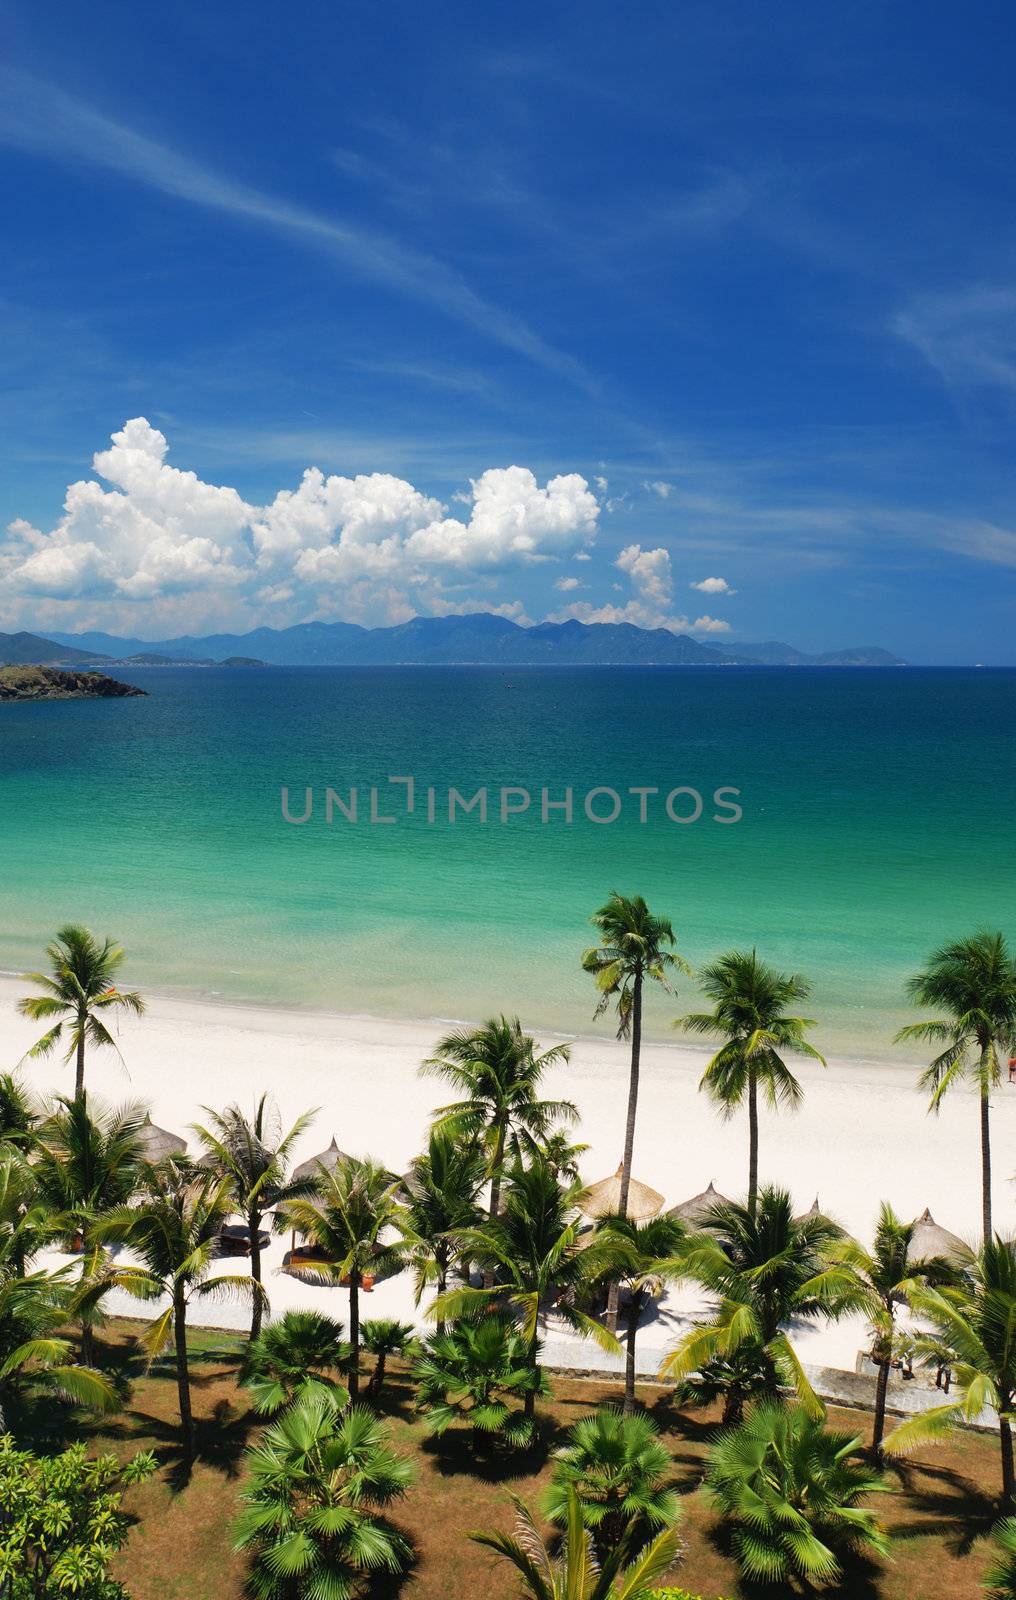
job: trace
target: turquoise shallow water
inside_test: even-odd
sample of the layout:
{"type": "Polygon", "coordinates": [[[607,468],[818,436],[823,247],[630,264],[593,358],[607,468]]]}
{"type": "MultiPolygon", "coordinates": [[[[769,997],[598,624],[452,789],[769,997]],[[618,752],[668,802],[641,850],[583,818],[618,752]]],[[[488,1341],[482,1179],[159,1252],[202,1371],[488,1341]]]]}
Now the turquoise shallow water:
{"type": "MultiPolygon", "coordinates": [[[[392,1015],[470,1017],[501,1007],[520,1011],[532,1025],[589,1032],[593,991],[577,965],[590,913],[612,887],[639,892],[670,918],[693,965],[724,947],[754,942],[767,958],[811,976],[820,1043],[864,1055],[885,1054],[888,1037],[906,1016],[900,984],[938,939],[988,924],[1014,932],[1016,865],[1012,819],[1016,787],[1016,671],[517,670],[461,669],[146,670],[132,674],[151,693],[145,700],[45,703],[0,707],[0,968],[36,965],[43,941],[63,919],[81,919],[127,943],[134,980],[161,989],[392,1015]],[[661,795],[681,784],[703,793],[703,818],[684,827],[666,819],[661,795]],[[584,817],[581,798],[594,786],[613,786],[625,799],[618,822],[598,826],[584,817]],[[360,822],[324,821],[325,786],[359,789],[360,822]],[[488,785],[491,811],[446,822],[449,784],[468,796],[488,785]],[[744,818],[732,827],[711,822],[713,790],[728,785],[740,789],[744,818]],[[502,784],[529,788],[534,806],[500,826],[496,801],[502,784]],[[540,821],[540,789],[559,799],[572,786],[575,819],[540,821]],[[309,785],[316,807],[306,825],[286,825],[279,804],[283,784],[298,816],[309,785]],[[384,787],[389,773],[417,778],[416,811],[405,817],[404,789],[384,787]],[[378,812],[401,815],[394,824],[369,824],[370,785],[380,784],[378,812]],[[632,786],[658,786],[641,824],[632,786]],[[435,787],[435,822],[427,821],[426,786],[435,787]]],[[[694,1003],[686,981],[677,1000],[652,1007],[649,1032],[669,1037],[669,1017],[694,1003]]]]}

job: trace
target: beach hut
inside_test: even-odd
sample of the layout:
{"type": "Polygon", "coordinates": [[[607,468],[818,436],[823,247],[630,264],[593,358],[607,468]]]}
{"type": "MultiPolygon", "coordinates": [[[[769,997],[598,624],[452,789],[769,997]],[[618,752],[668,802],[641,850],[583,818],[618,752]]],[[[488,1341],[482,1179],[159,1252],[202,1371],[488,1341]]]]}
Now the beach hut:
{"type": "Polygon", "coordinates": [[[350,1156],[340,1150],[333,1135],[329,1147],[323,1152],[299,1165],[293,1170],[292,1177],[294,1181],[305,1182],[317,1178],[320,1174],[320,1169],[324,1168],[326,1172],[332,1172],[340,1165],[350,1160],[350,1156]]]}
{"type": "Polygon", "coordinates": [[[911,1261],[936,1257],[940,1257],[960,1263],[968,1262],[974,1253],[964,1241],[935,1222],[928,1207],[924,1212],[914,1222],[909,1254],[911,1261]]]}
{"type": "Polygon", "coordinates": [[[707,1189],[670,1209],[667,1213],[667,1217],[683,1222],[693,1228],[702,1226],[708,1213],[716,1206],[731,1204],[727,1197],[718,1192],[710,1179],[707,1189]]]}
{"type": "MultiPolygon", "coordinates": [[[[587,1187],[579,1196],[578,1205],[585,1216],[595,1219],[619,1213],[622,1169],[620,1164],[615,1173],[587,1187]]],[[[632,1176],[630,1181],[626,1214],[632,1220],[638,1222],[648,1221],[659,1214],[664,1202],[664,1196],[632,1176]]]]}
{"type": "Polygon", "coordinates": [[[183,1155],[188,1147],[186,1140],[154,1124],[148,1112],[138,1135],[145,1161],[154,1164],[173,1154],[183,1155]]]}
{"type": "Polygon", "coordinates": [[[812,1205],[808,1210],[794,1217],[793,1219],[795,1223],[801,1223],[813,1218],[825,1218],[826,1214],[821,1209],[817,1194],[812,1205]]]}

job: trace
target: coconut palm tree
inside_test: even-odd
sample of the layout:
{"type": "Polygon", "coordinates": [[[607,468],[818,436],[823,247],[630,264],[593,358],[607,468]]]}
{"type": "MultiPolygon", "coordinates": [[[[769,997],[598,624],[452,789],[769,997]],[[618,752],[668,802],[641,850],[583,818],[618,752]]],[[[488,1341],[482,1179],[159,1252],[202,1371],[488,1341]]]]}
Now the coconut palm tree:
{"type": "Polygon", "coordinates": [[[627,1289],[629,1298],[625,1343],[626,1361],[623,1414],[630,1417],[635,1409],[636,1342],[640,1319],[649,1302],[660,1294],[665,1276],[677,1276],[673,1260],[685,1236],[685,1227],[674,1218],[658,1217],[641,1224],[627,1217],[607,1216],[600,1221],[592,1243],[585,1249],[584,1266],[590,1276],[604,1275],[610,1283],[627,1289]]]}
{"type": "Polygon", "coordinates": [[[25,1151],[31,1148],[40,1118],[32,1097],[20,1079],[12,1073],[0,1074],[0,1153],[6,1154],[10,1151],[25,1151]]]}
{"type": "Polygon", "coordinates": [[[618,1017],[617,1038],[630,1041],[631,1049],[628,1100],[621,1175],[619,1215],[626,1216],[631,1175],[638,1102],[644,985],[648,980],[669,991],[668,973],[675,968],[687,974],[691,971],[686,961],[674,952],[675,938],[670,921],[654,916],[641,896],[623,897],[615,891],[591,918],[603,942],[582,954],[582,969],[594,976],[600,997],[595,1014],[597,1018],[614,1003],[618,1017]]]}
{"type": "Polygon", "coordinates": [[[461,1232],[458,1246],[498,1281],[494,1287],[452,1289],[431,1305],[430,1316],[472,1316],[502,1302],[521,1313],[521,1328],[529,1343],[529,1364],[535,1380],[525,1399],[525,1418],[532,1420],[538,1388],[540,1315],[553,1295],[553,1311],[577,1332],[591,1337],[603,1348],[618,1354],[621,1346],[609,1331],[570,1303],[569,1294],[587,1278],[583,1252],[577,1247],[579,1183],[562,1190],[549,1166],[537,1159],[527,1167],[515,1166],[508,1177],[502,1210],[481,1227],[461,1232]]]}
{"type": "Polygon", "coordinates": [[[75,1060],[75,1097],[83,1094],[86,1044],[117,1047],[103,1019],[121,1013],[142,1014],[145,1008],[139,992],[119,990],[115,981],[126,952],[107,938],[100,944],[89,929],[70,923],[59,930],[46,952],[52,968],[49,973],[31,972],[24,977],[45,992],[41,995],[23,998],[18,1004],[19,1012],[33,1020],[52,1024],[27,1054],[34,1058],[49,1054],[60,1042],[67,1041],[66,1061],[75,1060]]]}
{"type": "Polygon", "coordinates": [[[540,1140],[546,1137],[556,1122],[575,1122],[579,1114],[570,1102],[539,1099],[540,1080],[549,1067],[570,1060],[570,1047],[564,1044],[538,1054],[533,1037],[523,1032],[519,1018],[490,1018],[479,1029],[461,1029],[440,1040],[433,1056],[423,1063],[421,1073],[442,1078],[460,1092],[461,1099],[434,1112],[441,1130],[481,1141],[486,1154],[490,1193],[489,1216],[496,1217],[505,1160],[517,1162],[525,1155],[538,1154],[540,1140]]]}
{"type": "Polygon", "coordinates": [[[584,1524],[591,1532],[597,1555],[602,1559],[627,1536],[633,1544],[644,1544],[653,1534],[673,1526],[678,1520],[680,1503],[676,1493],[665,1485],[674,1465],[669,1451],[660,1439],[656,1426],[647,1416],[622,1416],[614,1411],[602,1409],[576,1423],[569,1432],[568,1443],[556,1452],[553,1480],[544,1498],[545,1515],[560,1525],[566,1524],[570,1492],[578,1494],[584,1524]]]}
{"type": "Polygon", "coordinates": [[[446,1332],[438,1332],[426,1341],[412,1369],[418,1389],[418,1403],[431,1433],[440,1437],[457,1420],[468,1424],[481,1437],[520,1450],[533,1442],[533,1420],[517,1410],[518,1401],[525,1403],[531,1393],[546,1394],[550,1390],[541,1371],[532,1367],[530,1342],[510,1318],[495,1313],[457,1322],[446,1332]]]}
{"type": "Polygon", "coordinates": [[[595,1556],[589,1531],[584,1524],[579,1496],[573,1488],[568,1491],[565,1531],[552,1556],[524,1502],[518,1496],[509,1496],[516,1512],[514,1533],[472,1533],[468,1537],[510,1561],[521,1581],[524,1600],[644,1600],[679,1558],[683,1546],[675,1527],[661,1532],[631,1560],[632,1539],[623,1538],[601,1563],[595,1556]]]}
{"type": "Polygon", "coordinates": [[[402,1353],[412,1341],[414,1331],[412,1325],[389,1318],[377,1318],[364,1321],[361,1327],[361,1346],[374,1356],[375,1365],[367,1386],[367,1398],[375,1399],[380,1395],[384,1380],[387,1362],[390,1357],[402,1353]]]}
{"type": "Polygon", "coordinates": [[[405,1538],[385,1521],[382,1514],[403,1495],[414,1477],[411,1463],[391,1450],[387,1432],[369,1408],[353,1407],[343,1411],[330,1391],[319,1388],[306,1392],[268,1428],[259,1444],[247,1453],[249,1484],[244,1490],[235,1548],[252,1553],[250,1588],[258,1600],[350,1600],[372,1573],[400,1573],[408,1564],[412,1553],[405,1538]]]}
{"type": "Polygon", "coordinates": [[[998,1415],[1003,1499],[1008,1507],[1016,1497],[1012,1424],[1016,1410],[1016,1240],[995,1238],[986,1245],[953,1287],[922,1285],[909,1290],[910,1303],[917,1313],[931,1324],[932,1335],[916,1339],[917,1352],[937,1361],[948,1352],[955,1393],[954,1400],[916,1415],[895,1429],[883,1442],[885,1455],[904,1455],[922,1443],[935,1442],[958,1423],[977,1419],[986,1407],[998,1415]]]}
{"type": "Polygon", "coordinates": [[[281,1318],[266,1325],[256,1339],[248,1342],[240,1368],[240,1381],[251,1394],[255,1409],[272,1414],[290,1404],[308,1385],[321,1384],[334,1388],[348,1400],[348,1393],[330,1374],[347,1369],[352,1349],[343,1339],[341,1323],[317,1311],[290,1310],[281,1318]]]}
{"type": "Polygon", "coordinates": [[[349,1389],[354,1400],[358,1397],[360,1336],[359,1295],[364,1276],[387,1276],[405,1266],[409,1251],[406,1241],[408,1226],[405,1210],[398,1202],[399,1184],[379,1162],[350,1158],[331,1170],[321,1169],[314,1198],[289,1198],[278,1210],[286,1225],[301,1233],[318,1247],[325,1260],[305,1264],[303,1270],[328,1282],[348,1281],[350,1305],[349,1337],[352,1351],[349,1369],[349,1389]]]}
{"type": "MultiPolygon", "coordinates": [[[[487,1161],[477,1139],[456,1137],[446,1130],[431,1128],[426,1152],[415,1158],[403,1180],[407,1211],[409,1249],[416,1275],[416,1302],[418,1306],[429,1283],[435,1285],[439,1297],[446,1292],[449,1271],[456,1255],[455,1237],[460,1230],[475,1226],[480,1219],[476,1200],[486,1177],[487,1161]]],[[[443,1321],[438,1323],[438,1333],[445,1331],[443,1321]]]]}
{"type": "Polygon", "coordinates": [[[590,1149],[588,1144],[574,1141],[568,1129],[555,1128],[539,1144],[539,1155],[545,1161],[559,1181],[568,1182],[575,1181],[579,1176],[579,1158],[590,1149]]]}
{"type": "Polygon", "coordinates": [[[873,1359],[879,1364],[871,1447],[876,1456],[880,1456],[885,1427],[888,1386],[896,1339],[897,1311],[922,1284],[945,1285],[957,1281],[957,1267],[943,1257],[913,1258],[910,1253],[916,1223],[902,1223],[888,1202],[882,1202],[872,1248],[868,1252],[853,1238],[844,1238],[831,1245],[830,1258],[855,1273],[862,1295],[857,1308],[865,1310],[874,1331],[873,1359]]]}
{"type": "Polygon", "coordinates": [[[757,1393],[776,1399],[781,1385],[793,1385],[810,1415],[820,1417],[824,1412],[789,1338],[788,1328],[825,1316],[836,1317],[863,1305],[864,1293],[851,1269],[831,1260],[831,1247],[841,1235],[835,1224],[816,1213],[794,1220],[787,1192],[766,1186],[760,1191],[755,1207],[730,1202],[717,1206],[704,1218],[710,1232],[689,1236],[676,1263],[686,1277],[704,1287],[715,1302],[712,1315],[689,1330],[666,1357],[660,1376],[679,1380],[707,1369],[717,1359],[726,1366],[724,1425],[739,1423],[745,1400],[757,1393]]]}
{"type": "Polygon", "coordinates": [[[786,1009],[808,998],[810,986],[800,975],[783,975],[759,960],[756,951],[731,951],[701,970],[698,981],[705,995],[714,1003],[712,1011],[690,1014],[677,1021],[687,1032],[720,1037],[724,1041],[707,1066],[700,1085],[722,1109],[728,1119],[743,1105],[747,1106],[749,1130],[748,1204],[753,1207],[757,1197],[759,1133],[758,1112],[760,1091],[769,1108],[798,1107],[802,1098],[802,1088],[782,1057],[786,1053],[802,1054],[825,1065],[825,1060],[804,1036],[813,1022],[786,1009]]]}
{"type": "Polygon", "coordinates": [[[866,1495],[889,1491],[880,1475],[850,1460],[861,1440],[829,1429],[802,1409],[765,1402],[754,1407],[740,1427],[721,1435],[710,1450],[705,1482],[711,1500],[732,1525],[734,1552],[743,1573],[749,1580],[785,1584],[795,1576],[811,1582],[840,1578],[842,1554],[847,1550],[870,1550],[880,1555],[888,1554],[888,1541],[872,1511],[857,1504],[866,1495]]]}
{"type": "Polygon", "coordinates": [[[228,1182],[208,1174],[197,1175],[192,1167],[169,1160],[147,1169],[144,1193],[139,1202],[113,1210],[94,1226],[95,1243],[117,1242],[129,1245],[140,1259],[141,1266],[118,1267],[113,1282],[142,1297],[168,1297],[168,1308],[147,1327],[141,1341],[152,1360],[173,1340],[183,1449],[187,1460],[194,1455],[194,1433],[187,1346],[187,1318],[190,1305],[198,1299],[228,1296],[245,1299],[265,1291],[246,1274],[209,1276],[214,1247],[230,1204],[228,1182]]]}
{"type": "MultiPolygon", "coordinates": [[[[262,1094],[250,1119],[235,1103],[220,1114],[205,1107],[211,1128],[195,1124],[195,1130],[214,1164],[214,1170],[227,1181],[229,1195],[235,1209],[244,1217],[250,1241],[252,1279],[262,1285],[261,1227],[266,1211],[293,1196],[306,1196],[314,1186],[309,1183],[295,1183],[287,1179],[287,1168],[294,1145],[312,1122],[317,1110],[303,1113],[284,1135],[278,1110],[269,1094],[262,1094]]],[[[256,1340],[261,1329],[264,1296],[256,1295],[252,1302],[249,1340],[256,1340]]]]}
{"type": "Polygon", "coordinates": [[[943,1018],[911,1024],[898,1032],[896,1042],[921,1041],[944,1045],[920,1077],[919,1088],[930,1093],[929,1110],[937,1113],[948,1090],[961,1081],[971,1081],[979,1094],[982,1204],[982,1241],[989,1242],[992,1235],[990,1096],[999,1083],[1001,1060],[1013,1047],[1016,1040],[1016,963],[1001,933],[984,931],[934,951],[926,968],[908,981],[906,990],[915,1003],[944,1012],[943,1018]]]}

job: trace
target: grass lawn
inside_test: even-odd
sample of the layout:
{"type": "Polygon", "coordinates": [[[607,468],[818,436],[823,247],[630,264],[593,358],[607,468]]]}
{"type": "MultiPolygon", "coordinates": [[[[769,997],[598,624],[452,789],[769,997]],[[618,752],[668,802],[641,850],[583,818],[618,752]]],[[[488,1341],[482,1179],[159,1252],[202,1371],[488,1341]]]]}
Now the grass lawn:
{"type": "MultiPolygon", "coordinates": [[[[122,1371],[126,1395],[125,1414],[94,1429],[94,1444],[126,1455],[139,1448],[153,1448],[161,1464],[157,1476],[129,1498],[128,1509],[140,1518],[117,1570],[136,1600],[242,1600],[245,1562],[230,1550],[245,1448],[260,1428],[234,1381],[236,1343],[223,1335],[194,1330],[191,1341],[199,1455],[192,1469],[185,1469],[177,1448],[175,1375],[169,1359],[145,1375],[129,1323],[107,1329],[103,1360],[122,1371]]],[[[470,1434],[450,1432],[441,1443],[430,1442],[414,1413],[412,1388],[397,1362],[381,1404],[398,1448],[413,1456],[419,1477],[395,1517],[418,1551],[415,1568],[403,1579],[375,1584],[372,1595],[407,1600],[514,1600],[517,1593],[509,1567],[465,1539],[467,1531],[510,1525],[507,1489],[535,1504],[551,1473],[547,1455],[574,1421],[617,1393],[609,1384],[554,1378],[554,1398],[542,1408],[548,1425],[546,1448],[526,1458],[477,1455],[470,1434]]],[[[824,1594],[844,1600],[978,1600],[999,1477],[997,1443],[990,1437],[963,1433],[890,1474],[899,1492],[879,1499],[879,1511],[893,1534],[893,1561],[859,1566],[824,1594]]],[[[752,1590],[738,1584],[735,1566],[724,1551],[721,1529],[698,1491],[702,1460],[716,1416],[708,1411],[676,1411],[665,1391],[647,1388],[644,1395],[674,1457],[674,1481],[682,1496],[685,1555],[670,1580],[706,1597],[780,1600],[793,1592],[778,1586],[752,1590]]],[[[871,1419],[862,1413],[831,1411],[831,1424],[867,1436],[871,1419]]]]}

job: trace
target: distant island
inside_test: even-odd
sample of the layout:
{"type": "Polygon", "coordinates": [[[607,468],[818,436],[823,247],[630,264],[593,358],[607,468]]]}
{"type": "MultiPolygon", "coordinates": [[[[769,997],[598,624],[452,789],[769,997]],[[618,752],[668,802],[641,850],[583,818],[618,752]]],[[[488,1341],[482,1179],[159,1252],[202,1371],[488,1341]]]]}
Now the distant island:
{"type": "Polygon", "coordinates": [[[38,666],[11,665],[0,667],[0,701],[16,701],[93,698],[116,698],[146,696],[145,690],[94,671],[70,671],[38,666]]]}
{"type": "Polygon", "coordinates": [[[522,626],[506,618],[485,612],[457,616],[419,617],[393,627],[369,628],[346,622],[310,622],[279,630],[263,627],[242,635],[224,634],[149,642],[95,632],[41,636],[24,633],[0,636],[0,661],[76,666],[193,667],[445,665],[546,666],[671,666],[904,667],[904,660],[879,646],[857,646],[812,655],[777,641],[720,647],[665,628],[645,629],[629,624],[566,622],[522,626]]]}

